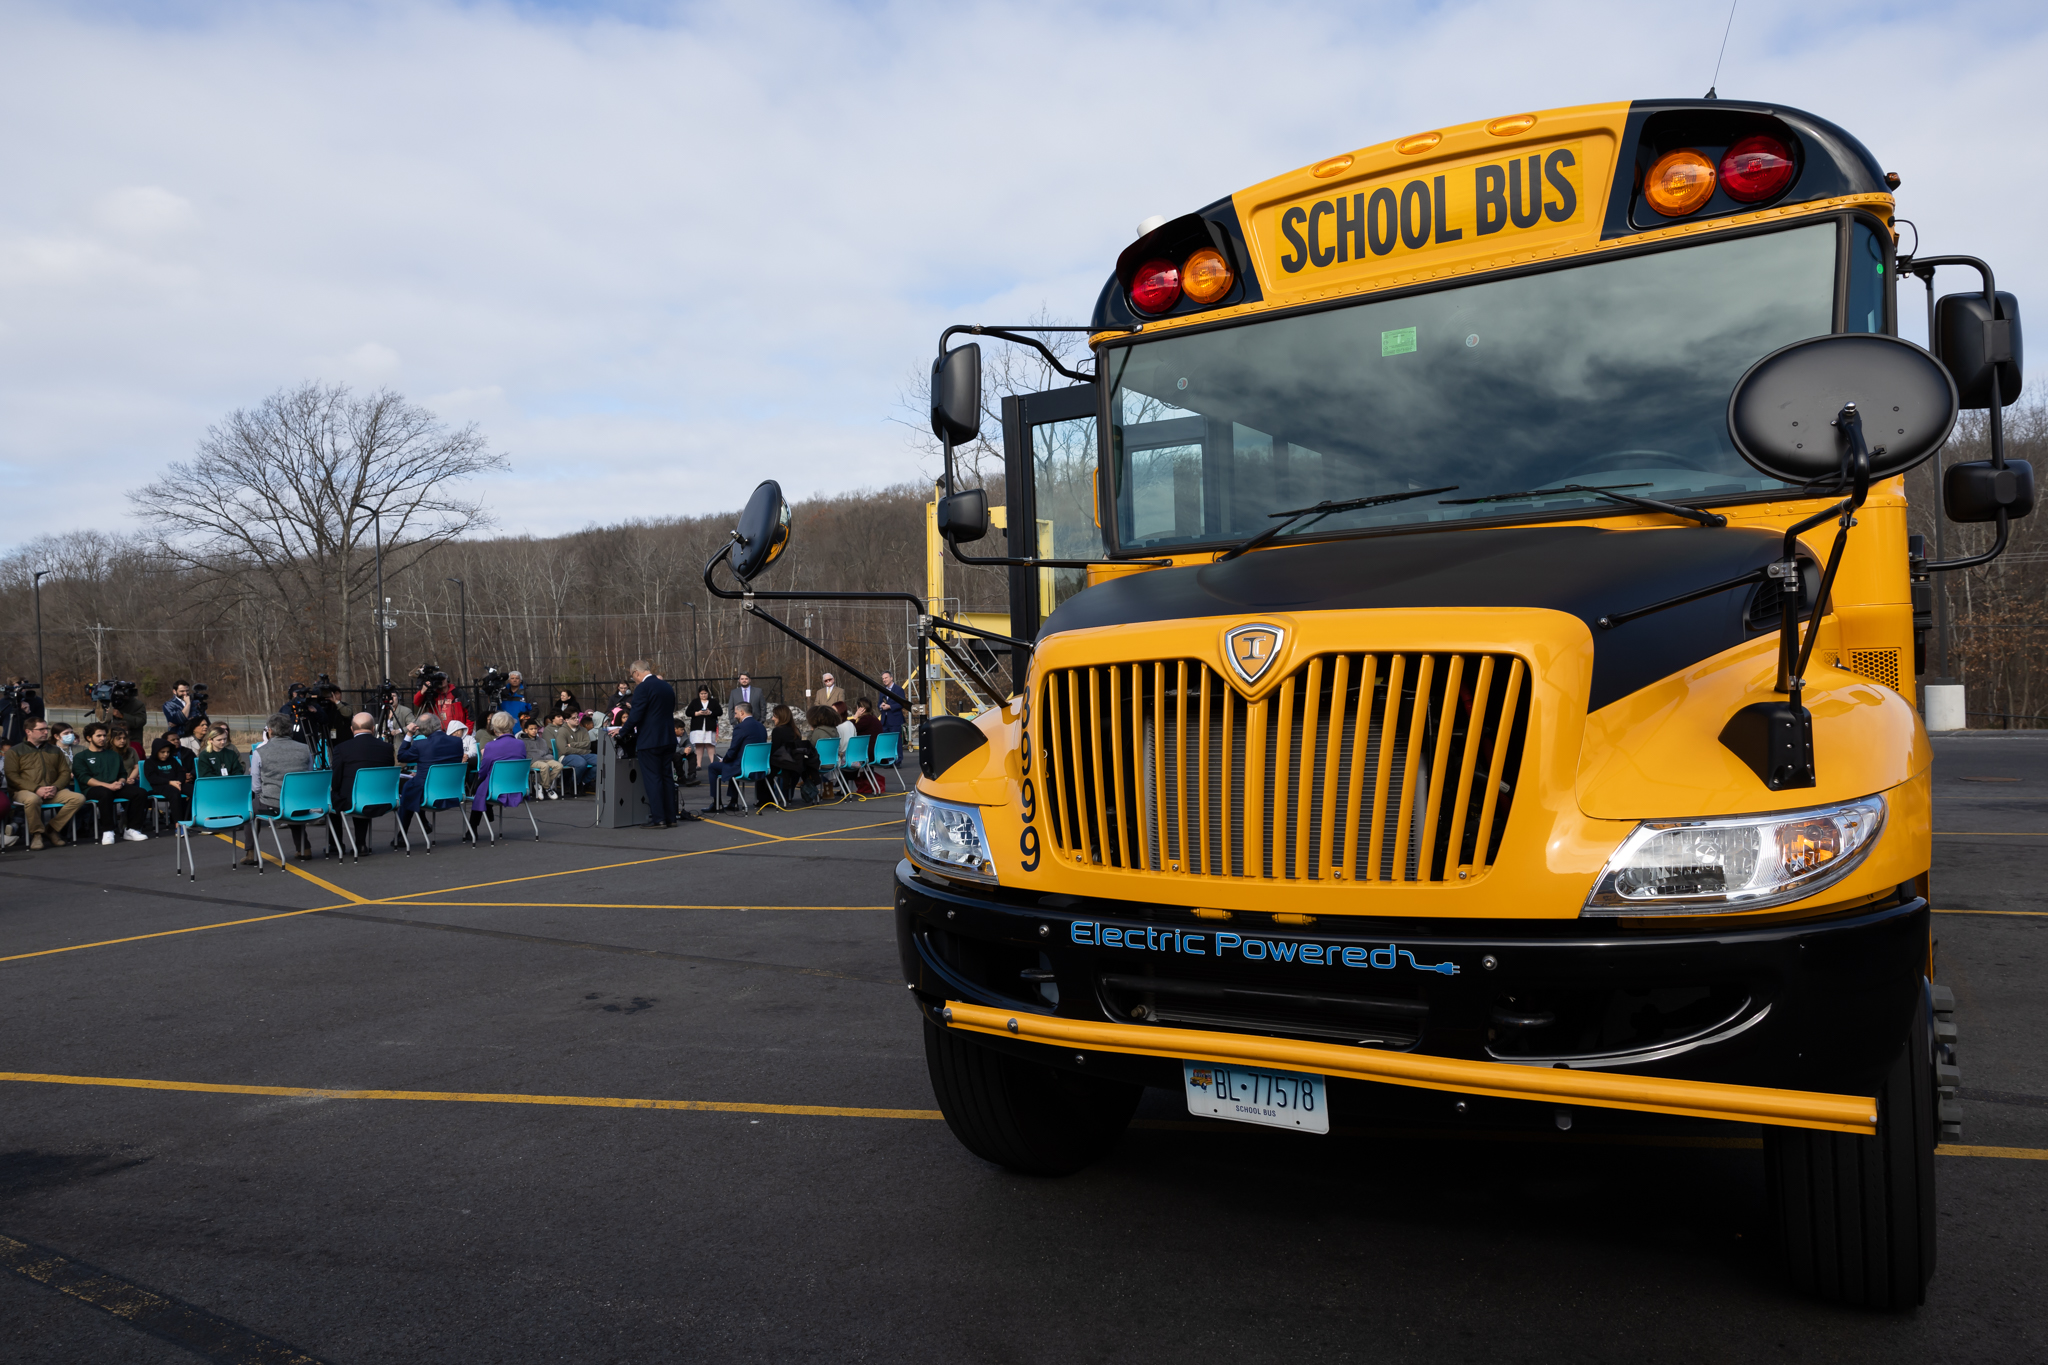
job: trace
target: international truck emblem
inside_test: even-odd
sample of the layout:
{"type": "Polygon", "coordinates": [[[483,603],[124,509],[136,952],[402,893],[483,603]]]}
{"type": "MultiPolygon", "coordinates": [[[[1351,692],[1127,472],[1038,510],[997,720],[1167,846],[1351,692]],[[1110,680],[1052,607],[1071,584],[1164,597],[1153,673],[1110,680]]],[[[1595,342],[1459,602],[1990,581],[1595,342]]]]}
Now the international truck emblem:
{"type": "Polygon", "coordinates": [[[1255,685],[1270,668],[1280,652],[1285,637],[1282,628],[1270,624],[1254,623],[1233,628],[1225,634],[1226,651],[1232,667],[1246,685],[1255,685]]]}

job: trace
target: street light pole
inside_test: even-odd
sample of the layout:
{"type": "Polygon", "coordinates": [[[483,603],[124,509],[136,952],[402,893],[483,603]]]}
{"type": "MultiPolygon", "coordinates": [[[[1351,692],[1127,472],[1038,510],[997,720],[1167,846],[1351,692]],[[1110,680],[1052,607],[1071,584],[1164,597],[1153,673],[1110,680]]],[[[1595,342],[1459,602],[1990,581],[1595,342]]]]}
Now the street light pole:
{"type": "Polygon", "coordinates": [[[381,509],[369,505],[358,500],[353,506],[372,514],[376,548],[376,592],[379,630],[382,643],[381,653],[382,671],[380,681],[388,683],[390,676],[388,600],[384,597],[381,567],[381,509]]]}
{"type": "Polygon", "coordinates": [[[685,605],[692,611],[692,648],[691,673],[693,678],[701,678],[700,665],[701,661],[698,650],[698,610],[693,601],[686,601],[685,605]]]}
{"type": "Polygon", "coordinates": [[[445,580],[455,584],[459,590],[460,618],[461,661],[459,677],[466,680],[469,672],[469,658],[467,650],[466,619],[466,585],[461,578],[450,577],[445,580]]]}
{"type": "Polygon", "coordinates": [[[33,581],[35,612],[38,668],[37,689],[40,694],[45,692],[42,622],[40,610],[40,579],[52,571],[46,569],[34,572],[33,581]]]}

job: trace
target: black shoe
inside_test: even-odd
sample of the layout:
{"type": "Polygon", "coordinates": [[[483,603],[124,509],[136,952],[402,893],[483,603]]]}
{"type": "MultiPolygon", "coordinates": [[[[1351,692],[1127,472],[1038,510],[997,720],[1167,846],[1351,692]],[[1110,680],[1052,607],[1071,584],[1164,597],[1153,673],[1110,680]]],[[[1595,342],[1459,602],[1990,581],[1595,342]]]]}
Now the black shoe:
{"type": "Polygon", "coordinates": [[[641,824],[637,827],[648,829],[655,829],[668,828],[669,826],[663,822],[657,821],[648,821],[641,824]]]}
{"type": "Polygon", "coordinates": [[[679,811],[676,823],[689,822],[701,822],[702,817],[686,810],[679,811]]]}

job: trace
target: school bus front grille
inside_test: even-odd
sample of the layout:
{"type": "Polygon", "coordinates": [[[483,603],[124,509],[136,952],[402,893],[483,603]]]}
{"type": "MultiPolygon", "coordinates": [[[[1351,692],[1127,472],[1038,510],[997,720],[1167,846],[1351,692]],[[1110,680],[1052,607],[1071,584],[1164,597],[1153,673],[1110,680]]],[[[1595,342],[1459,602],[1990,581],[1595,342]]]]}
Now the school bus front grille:
{"type": "Polygon", "coordinates": [[[1527,665],[1511,654],[1335,653],[1311,658],[1258,701],[1246,701],[1219,672],[1191,658],[1047,670],[1039,683],[1032,722],[1048,828],[1059,854],[1078,863],[1185,875],[1290,881],[1453,882],[1491,866],[1505,831],[1527,731],[1530,688],[1527,665]]]}

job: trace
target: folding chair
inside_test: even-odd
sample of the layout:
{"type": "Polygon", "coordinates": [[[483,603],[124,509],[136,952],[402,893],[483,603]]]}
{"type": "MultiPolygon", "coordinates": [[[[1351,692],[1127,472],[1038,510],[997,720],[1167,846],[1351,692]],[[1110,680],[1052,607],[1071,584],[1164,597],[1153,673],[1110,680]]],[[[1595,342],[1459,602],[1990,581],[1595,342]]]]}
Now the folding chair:
{"type": "MultiPolygon", "coordinates": [[[[429,855],[433,847],[431,835],[425,824],[424,813],[429,810],[437,812],[461,806],[467,799],[467,771],[464,763],[445,762],[428,765],[425,771],[421,807],[411,814],[421,830],[429,855]]],[[[462,834],[474,843],[474,837],[464,818],[462,834]]]]}
{"type": "MultiPolygon", "coordinates": [[[[884,732],[873,736],[873,760],[870,769],[882,769],[880,776],[884,790],[887,791],[887,776],[894,772],[900,760],[901,736],[899,732],[884,732]]],[[[899,774],[898,779],[900,785],[902,781],[899,774]]]]}
{"type": "MultiPolygon", "coordinates": [[[[309,823],[316,818],[326,820],[331,841],[338,846],[341,840],[334,833],[331,802],[331,775],[325,771],[308,770],[284,775],[281,783],[278,813],[272,814],[257,813],[256,820],[268,823],[281,866],[287,863],[277,826],[280,821],[296,825],[309,823]]],[[[260,833],[259,829],[256,852],[260,862],[260,833]]]]}
{"type": "Polygon", "coordinates": [[[499,804],[502,819],[504,798],[508,796],[522,797],[521,805],[526,809],[537,841],[541,838],[528,790],[531,782],[532,765],[530,760],[506,760],[496,760],[489,771],[487,789],[484,796],[483,823],[494,845],[496,841],[495,827],[489,817],[489,809],[492,804],[499,804]]]}
{"type": "Polygon", "coordinates": [[[743,784],[751,779],[765,779],[772,798],[770,803],[779,809],[786,808],[787,802],[771,765],[771,745],[767,743],[748,744],[742,751],[740,771],[736,777],[730,779],[734,785],[735,795],[749,817],[758,813],[758,808],[748,805],[743,784]]]}
{"type": "Polygon", "coordinates": [[[822,778],[829,778],[839,791],[842,800],[851,794],[844,778],[840,762],[840,740],[835,736],[830,738],[820,737],[813,740],[819,760],[822,778]]]}
{"type": "Polygon", "coordinates": [[[857,735],[844,740],[841,758],[842,772],[851,772],[854,785],[854,794],[857,799],[867,799],[858,791],[858,783],[867,776],[872,759],[872,736],[857,735]]]}
{"type": "MultiPolygon", "coordinates": [[[[191,880],[196,881],[196,860],[190,846],[190,832],[195,829],[204,832],[239,828],[250,823],[252,809],[252,779],[249,775],[200,777],[194,783],[191,818],[175,823],[174,875],[189,868],[191,880]]],[[[239,847],[231,846],[231,868],[235,865],[239,847]]],[[[259,876],[263,869],[258,858],[259,876]]]]}
{"type": "MultiPolygon", "coordinates": [[[[356,862],[360,862],[360,850],[355,841],[353,825],[355,818],[375,818],[366,814],[371,807],[388,807],[395,814],[402,773],[395,766],[361,769],[356,772],[349,808],[331,812],[347,837],[350,850],[356,862]]],[[[401,818],[396,824],[408,858],[410,854],[410,841],[404,830],[404,823],[401,818]]]]}

